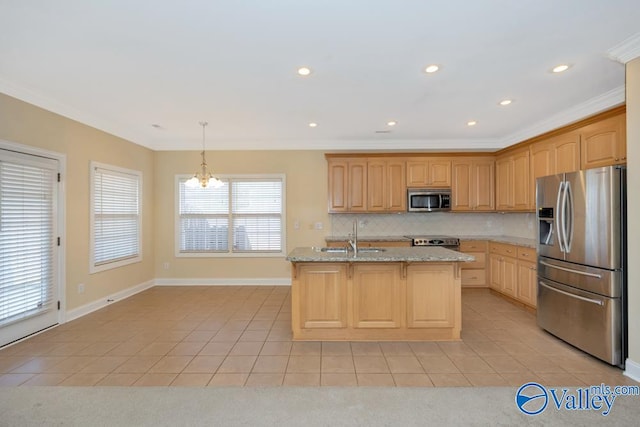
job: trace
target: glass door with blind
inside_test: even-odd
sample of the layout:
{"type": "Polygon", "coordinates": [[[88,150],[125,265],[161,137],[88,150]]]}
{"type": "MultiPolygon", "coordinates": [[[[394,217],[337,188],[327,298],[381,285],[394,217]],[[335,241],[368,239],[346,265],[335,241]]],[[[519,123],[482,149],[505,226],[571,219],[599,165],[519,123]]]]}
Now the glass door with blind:
{"type": "Polygon", "coordinates": [[[0,149],[0,347],[58,323],[57,242],[57,224],[58,160],[51,159],[0,149]]]}

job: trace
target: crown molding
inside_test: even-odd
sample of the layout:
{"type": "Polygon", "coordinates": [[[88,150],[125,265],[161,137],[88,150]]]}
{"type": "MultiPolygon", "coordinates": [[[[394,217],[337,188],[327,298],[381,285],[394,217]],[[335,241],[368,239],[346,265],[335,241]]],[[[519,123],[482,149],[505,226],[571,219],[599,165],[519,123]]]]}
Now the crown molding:
{"type": "MultiPolygon", "coordinates": [[[[494,151],[499,148],[500,141],[496,139],[415,139],[353,140],[344,139],[336,140],[275,140],[266,139],[262,140],[242,140],[221,142],[210,141],[211,151],[222,150],[236,150],[240,151],[253,150],[334,150],[342,151],[347,150],[351,151],[368,150],[397,152],[402,151],[454,151],[458,150],[473,151],[494,151]]],[[[174,141],[155,141],[154,150],[159,151],[185,151],[184,143],[178,144],[174,141]]],[[[195,151],[195,147],[188,150],[195,151]]]]}
{"type": "Polygon", "coordinates": [[[607,52],[609,57],[612,59],[625,64],[639,57],[640,57],[640,33],[638,33],[626,39],[619,44],[613,47],[607,52]]]}
{"type": "Polygon", "coordinates": [[[614,89],[561,112],[522,130],[511,134],[502,140],[499,148],[505,148],[545,133],[562,127],[625,103],[625,86],[620,86],[614,89]]]}
{"type": "Polygon", "coordinates": [[[144,137],[128,130],[126,126],[120,125],[114,121],[101,119],[93,115],[57,101],[49,97],[8,80],[0,75],[0,92],[53,113],[78,122],[150,149],[153,149],[153,144],[144,137]]]}

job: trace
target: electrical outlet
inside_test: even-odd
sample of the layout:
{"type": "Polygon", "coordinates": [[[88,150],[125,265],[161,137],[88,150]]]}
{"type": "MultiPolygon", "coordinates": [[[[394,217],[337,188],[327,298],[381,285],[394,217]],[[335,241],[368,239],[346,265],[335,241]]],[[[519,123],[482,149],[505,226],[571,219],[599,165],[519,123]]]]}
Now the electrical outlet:
{"type": "Polygon", "coordinates": [[[80,283],[79,285],[78,283],[77,290],[79,294],[83,294],[85,290],[85,285],[82,283],[80,283]]]}
{"type": "Polygon", "coordinates": [[[293,227],[295,230],[299,230],[300,228],[300,222],[299,220],[295,220],[293,226],[293,227]]]}
{"type": "Polygon", "coordinates": [[[315,229],[318,230],[322,230],[323,228],[323,223],[321,222],[316,222],[315,225],[315,229]]]}
{"type": "Polygon", "coordinates": [[[163,268],[166,270],[167,270],[171,267],[170,266],[169,262],[164,262],[163,264],[163,268]]]}

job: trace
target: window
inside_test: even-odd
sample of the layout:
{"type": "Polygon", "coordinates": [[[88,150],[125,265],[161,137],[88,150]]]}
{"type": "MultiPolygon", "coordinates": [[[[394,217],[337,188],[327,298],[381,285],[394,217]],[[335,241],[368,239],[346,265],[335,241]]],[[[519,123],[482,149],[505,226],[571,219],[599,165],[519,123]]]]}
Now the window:
{"type": "Polygon", "coordinates": [[[283,175],[269,175],[267,176],[234,176],[220,177],[224,184],[222,187],[192,188],[185,185],[190,176],[178,176],[177,181],[176,256],[280,256],[284,254],[285,239],[284,234],[284,194],[285,180],[283,175]]]}
{"type": "Polygon", "coordinates": [[[141,223],[140,206],[142,177],[140,172],[92,162],[91,167],[91,218],[90,271],[93,273],[141,261],[141,223]]]}

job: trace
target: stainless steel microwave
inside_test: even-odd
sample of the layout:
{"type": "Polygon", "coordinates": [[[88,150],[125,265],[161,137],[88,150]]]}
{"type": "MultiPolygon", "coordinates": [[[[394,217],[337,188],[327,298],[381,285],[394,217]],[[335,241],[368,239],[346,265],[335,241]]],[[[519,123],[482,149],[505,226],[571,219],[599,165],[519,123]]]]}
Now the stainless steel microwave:
{"type": "Polygon", "coordinates": [[[422,212],[449,211],[451,208],[450,202],[451,196],[451,189],[421,189],[411,188],[407,190],[407,210],[410,212],[422,212]]]}

